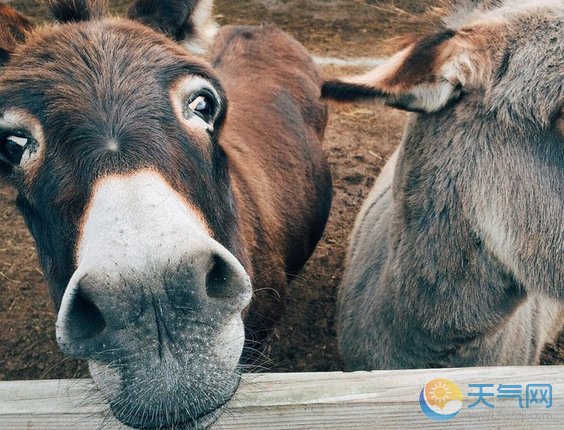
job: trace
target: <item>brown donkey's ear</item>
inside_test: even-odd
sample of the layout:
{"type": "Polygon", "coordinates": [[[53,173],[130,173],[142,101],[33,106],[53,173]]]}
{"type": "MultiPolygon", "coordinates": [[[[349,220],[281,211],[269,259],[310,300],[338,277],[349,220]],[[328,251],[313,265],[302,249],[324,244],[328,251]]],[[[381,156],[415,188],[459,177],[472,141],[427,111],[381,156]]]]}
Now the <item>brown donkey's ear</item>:
{"type": "Polygon", "coordinates": [[[504,43],[503,34],[500,23],[486,23],[456,30],[448,30],[428,36],[412,44],[392,57],[382,65],[363,75],[323,82],[322,93],[324,98],[345,102],[356,101],[374,101],[409,111],[432,112],[440,110],[449,103],[458,99],[462,91],[485,86],[493,75],[494,63],[504,43]]]}
{"type": "Polygon", "coordinates": [[[34,26],[28,19],[6,4],[0,1],[0,66],[4,65],[19,44],[24,43],[29,33],[33,30],[34,26]]]}
{"type": "Polygon", "coordinates": [[[131,7],[128,12],[129,17],[165,34],[176,41],[184,43],[187,49],[195,53],[201,53],[206,49],[210,40],[215,34],[217,28],[212,18],[213,0],[137,0],[131,7]]]}
{"type": "Polygon", "coordinates": [[[72,22],[77,22],[103,18],[107,13],[107,7],[106,0],[42,0],[56,21],[63,23],[72,22]]]}

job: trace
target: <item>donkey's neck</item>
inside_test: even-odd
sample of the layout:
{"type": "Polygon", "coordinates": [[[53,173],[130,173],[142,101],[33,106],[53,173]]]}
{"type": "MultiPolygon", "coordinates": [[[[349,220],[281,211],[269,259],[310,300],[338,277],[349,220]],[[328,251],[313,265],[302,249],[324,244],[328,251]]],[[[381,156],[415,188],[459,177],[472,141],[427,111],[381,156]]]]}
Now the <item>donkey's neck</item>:
{"type": "Polygon", "coordinates": [[[437,365],[455,364],[457,352],[465,345],[490,341],[498,344],[500,333],[512,325],[514,317],[527,298],[525,291],[508,271],[487,249],[471,228],[464,213],[464,203],[458,191],[458,177],[442,166],[447,164],[439,152],[433,152],[416,133],[407,135],[399,150],[391,187],[392,199],[388,237],[387,256],[375,299],[387,304],[380,308],[388,311],[388,330],[397,330],[397,339],[403,339],[407,345],[418,345],[414,350],[425,351],[425,360],[437,365]],[[421,139],[416,143],[409,138],[421,139]]]}

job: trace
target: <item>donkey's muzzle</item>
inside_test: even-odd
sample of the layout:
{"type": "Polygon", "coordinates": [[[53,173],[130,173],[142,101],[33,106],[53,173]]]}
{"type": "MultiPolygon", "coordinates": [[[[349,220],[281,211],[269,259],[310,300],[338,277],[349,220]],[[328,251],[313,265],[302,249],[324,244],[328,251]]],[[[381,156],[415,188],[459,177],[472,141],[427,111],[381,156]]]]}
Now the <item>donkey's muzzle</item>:
{"type": "Polygon", "coordinates": [[[119,354],[118,350],[128,350],[143,337],[143,343],[140,347],[149,348],[154,347],[159,355],[165,347],[176,344],[176,339],[192,324],[217,324],[222,315],[227,316],[240,313],[249,302],[251,291],[250,281],[245,271],[238,261],[218,244],[210,239],[207,247],[193,249],[178,262],[143,273],[138,273],[127,268],[105,266],[86,269],[79,268],[68,285],[57,320],[57,339],[63,352],[73,357],[85,359],[99,359],[105,354],[114,356],[119,354]]]}
{"type": "Polygon", "coordinates": [[[92,377],[108,401],[116,417],[128,424],[140,427],[179,428],[180,423],[190,423],[197,417],[209,417],[233,395],[239,380],[237,368],[244,344],[243,312],[250,302],[252,291],[249,276],[235,255],[213,238],[202,214],[155,172],[145,171],[133,175],[108,177],[97,182],[82,224],[76,251],[77,267],[64,293],[56,324],[57,340],[63,353],[89,361],[92,377]]]}
{"type": "MultiPolygon", "coordinates": [[[[216,326],[220,328],[235,316],[239,316],[250,300],[251,290],[249,277],[238,259],[212,236],[199,210],[177,193],[159,174],[149,171],[142,171],[129,176],[111,176],[101,179],[96,185],[85,215],[77,248],[77,269],[71,278],[63,297],[57,320],[57,340],[63,352],[74,357],[107,361],[139,349],[161,355],[178,344],[190,349],[188,333],[201,332],[193,326],[216,326]]],[[[211,343],[210,334],[203,341],[211,343]]]]}

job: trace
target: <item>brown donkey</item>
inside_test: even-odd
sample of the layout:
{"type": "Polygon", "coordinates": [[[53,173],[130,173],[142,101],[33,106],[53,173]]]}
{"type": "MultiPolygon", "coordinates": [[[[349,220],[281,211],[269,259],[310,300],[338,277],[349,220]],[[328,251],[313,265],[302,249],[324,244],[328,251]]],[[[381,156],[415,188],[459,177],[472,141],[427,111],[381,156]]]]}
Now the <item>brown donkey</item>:
{"type": "Polygon", "coordinates": [[[326,106],[320,99],[318,71],[303,46],[273,27],[224,28],[217,35],[211,52],[212,66],[189,53],[185,47],[205,47],[205,37],[214,26],[210,23],[211,0],[174,1],[138,0],[129,10],[129,18],[107,18],[103,1],[53,0],[47,2],[58,24],[37,27],[5,4],[0,4],[0,176],[19,191],[18,204],[35,239],[40,260],[58,313],[57,340],[64,354],[88,360],[92,376],[118,419],[131,426],[142,428],[203,428],[211,424],[237,388],[246,327],[254,340],[263,338],[280,314],[288,277],[298,272],[312,252],[324,229],[331,201],[330,173],[320,144],[326,123],[326,106]]]}
{"type": "Polygon", "coordinates": [[[371,100],[418,113],[411,116],[400,147],[384,169],[357,218],[339,298],[339,343],[343,357],[350,369],[405,368],[536,364],[545,343],[553,340],[563,323],[564,279],[564,85],[564,2],[543,0],[459,1],[444,30],[420,39],[366,75],[324,84],[324,95],[339,100],[371,100]]]}

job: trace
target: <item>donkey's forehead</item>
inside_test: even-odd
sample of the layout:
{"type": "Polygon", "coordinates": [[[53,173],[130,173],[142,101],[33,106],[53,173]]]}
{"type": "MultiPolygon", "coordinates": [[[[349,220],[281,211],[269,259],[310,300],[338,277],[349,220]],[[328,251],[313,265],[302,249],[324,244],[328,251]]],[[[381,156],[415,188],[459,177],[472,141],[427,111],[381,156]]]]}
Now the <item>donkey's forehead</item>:
{"type": "Polygon", "coordinates": [[[471,26],[487,24],[509,24],[524,18],[533,17],[546,16],[546,14],[559,15],[564,14],[564,3],[560,0],[483,0],[479,1],[471,0],[456,0],[448,9],[444,21],[447,27],[454,29],[471,26]]]}
{"type": "Polygon", "coordinates": [[[2,76],[2,80],[12,83],[27,83],[40,81],[57,83],[61,81],[79,83],[82,87],[91,83],[112,85],[112,76],[125,80],[145,79],[144,81],[137,81],[138,85],[149,84],[146,79],[173,78],[177,74],[193,72],[201,75],[213,77],[213,72],[205,63],[192,55],[170,39],[140,24],[123,19],[107,19],[107,20],[59,25],[43,28],[33,34],[25,45],[20,46],[2,76]]]}
{"type": "MultiPolygon", "coordinates": [[[[52,183],[60,184],[62,200],[71,201],[98,176],[114,172],[126,172],[149,166],[157,171],[166,171],[172,163],[182,164],[186,171],[192,172],[209,161],[212,134],[182,126],[185,118],[178,114],[175,103],[182,82],[196,80],[212,90],[208,92],[218,97],[216,107],[221,110],[216,117],[219,130],[226,104],[221,86],[210,67],[161,34],[132,21],[108,19],[99,21],[58,25],[39,30],[13,55],[5,69],[0,72],[0,117],[11,111],[23,112],[41,125],[45,139],[34,139],[44,144],[42,163],[29,181],[29,193],[33,192],[32,187],[42,182],[37,178],[52,177],[52,183]]],[[[35,135],[27,123],[21,129],[35,135]]],[[[182,182],[177,178],[175,184],[182,182]]]]}
{"type": "Polygon", "coordinates": [[[526,14],[535,13],[541,10],[545,10],[549,9],[556,10],[562,10],[564,6],[561,0],[506,0],[504,1],[484,1],[482,9],[486,9],[488,14],[492,16],[509,17],[525,13],[526,14]]]}
{"type": "Polygon", "coordinates": [[[76,137],[97,139],[98,134],[108,140],[125,136],[132,137],[146,134],[147,129],[165,132],[163,127],[170,126],[174,118],[172,110],[170,94],[186,76],[197,76],[218,89],[217,94],[223,94],[220,84],[209,66],[166,37],[142,25],[128,20],[109,19],[100,21],[59,25],[40,30],[21,47],[0,76],[0,112],[15,108],[22,109],[37,117],[50,136],[61,135],[61,139],[67,141],[76,137]]]}

